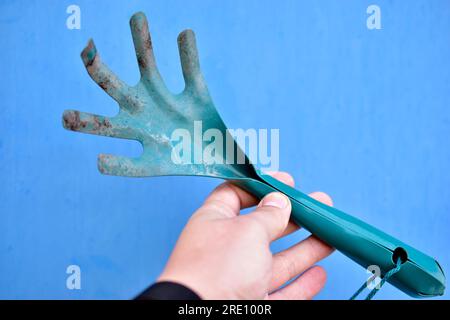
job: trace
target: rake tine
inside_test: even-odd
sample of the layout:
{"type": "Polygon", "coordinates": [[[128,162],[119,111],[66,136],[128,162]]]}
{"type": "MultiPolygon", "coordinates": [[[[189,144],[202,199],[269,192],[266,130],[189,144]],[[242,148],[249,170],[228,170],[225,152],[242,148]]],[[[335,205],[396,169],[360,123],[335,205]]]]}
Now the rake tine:
{"type": "Polygon", "coordinates": [[[94,43],[92,39],[90,39],[87,45],[80,55],[86,68],[91,78],[107,93],[115,100],[117,101],[122,108],[133,110],[139,106],[138,101],[134,97],[133,90],[116,76],[101,60],[94,43]]]}
{"type": "Polygon", "coordinates": [[[135,139],[135,130],[130,127],[125,126],[118,123],[115,118],[111,118],[103,116],[72,110],[66,110],[63,114],[63,125],[66,129],[79,132],[118,138],[129,139],[135,139]]]}
{"type": "Polygon", "coordinates": [[[206,89],[206,85],[201,72],[199,61],[198,53],[196,44],[195,35],[193,31],[188,29],[180,33],[177,40],[178,44],[181,63],[183,75],[185,82],[187,90],[193,89],[199,92],[204,92],[206,89]]]}
{"type": "Polygon", "coordinates": [[[149,176],[148,167],[143,163],[142,158],[132,158],[120,156],[111,155],[107,154],[100,154],[98,158],[98,168],[101,173],[109,175],[117,176],[140,177],[149,176]]]}

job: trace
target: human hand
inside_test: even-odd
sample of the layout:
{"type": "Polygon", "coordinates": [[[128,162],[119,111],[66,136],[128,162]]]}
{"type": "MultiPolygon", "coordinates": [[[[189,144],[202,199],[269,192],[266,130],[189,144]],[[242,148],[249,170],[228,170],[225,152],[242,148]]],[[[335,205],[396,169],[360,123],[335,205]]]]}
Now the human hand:
{"type": "MultiPolygon", "coordinates": [[[[179,283],[188,287],[204,299],[312,299],[323,287],[326,280],[326,273],[322,267],[313,265],[330,254],[333,249],[315,237],[312,236],[285,250],[273,255],[270,250],[270,243],[297,230],[298,226],[289,221],[291,209],[291,203],[285,195],[275,192],[267,195],[260,201],[256,209],[249,214],[239,215],[240,210],[257,204],[256,198],[231,183],[226,182],[215,189],[208,197],[204,203],[192,216],[185,227],[165,268],[158,281],[170,281],[179,283]],[[301,275],[288,285],[280,289],[282,285],[298,275],[301,275]]],[[[272,176],[293,187],[294,179],[286,173],[277,172],[272,176]]],[[[310,194],[310,196],[332,206],[332,199],[322,191],[310,194]]]]}

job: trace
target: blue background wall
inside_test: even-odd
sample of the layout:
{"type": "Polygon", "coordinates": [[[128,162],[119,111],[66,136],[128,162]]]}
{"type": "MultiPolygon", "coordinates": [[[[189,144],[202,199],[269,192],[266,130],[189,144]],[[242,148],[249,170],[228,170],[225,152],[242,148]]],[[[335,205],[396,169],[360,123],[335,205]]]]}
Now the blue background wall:
{"type": "MultiPolygon", "coordinates": [[[[280,128],[280,169],[292,172],[303,191],[324,190],[332,196],[336,206],[398,237],[439,259],[445,271],[449,272],[450,148],[450,3],[446,1],[358,1],[77,1],[0,1],[0,121],[0,298],[131,298],[155,279],[163,267],[184,223],[218,181],[213,179],[173,177],[134,179],[103,176],[96,169],[96,157],[99,152],[135,156],[142,150],[138,143],[72,133],[61,128],[61,116],[63,109],[75,109],[113,116],[118,110],[117,105],[89,79],[78,54],[92,36],[104,60],[122,78],[133,85],[139,79],[128,21],[133,12],[141,10],[147,13],[160,70],[170,88],[177,93],[183,86],[176,43],[177,34],[187,27],[196,31],[203,70],[216,105],[230,128],[280,128]],[[66,285],[66,267],[72,264],[80,265],[82,274],[82,290],[67,290],[66,285]],[[66,7],[75,3],[81,7],[81,30],[66,29],[66,7]],[[379,4],[382,14],[382,30],[368,30],[366,9],[371,4],[379,4]]],[[[329,280],[319,298],[348,298],[367,277],[365,271],[338,252],[321,264],[328,270],[329,280]]],[[[406,295],[389,285],[376,297],[408,299],[406,295]]],[[[303,238],[307,232],[300,232],[275,244],[274,249],[279,250],[303,238]]]]}

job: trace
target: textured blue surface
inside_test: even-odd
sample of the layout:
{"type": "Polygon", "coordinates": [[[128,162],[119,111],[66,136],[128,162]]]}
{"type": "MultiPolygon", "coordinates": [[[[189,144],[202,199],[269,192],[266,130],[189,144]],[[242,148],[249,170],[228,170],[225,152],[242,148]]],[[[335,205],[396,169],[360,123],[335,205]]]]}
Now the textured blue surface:
{"type": "MultiPolygon", "coordinates": [[[[72,133],[61,128],[61,116],[63,109],[76,109],[114,116],[118,106],[89,79],[79,56],[88,39],[93,37],[105,62],[131,85],[139,80],[128,20],[134,12],[141,10],[147,14],[160,70],[171,90],[181,92],[183,83],[176,44],[177,33],[188,27],[195,30],[204,74],[217,107],[229,128],[280,128],[280,169],[291,171],[303,191],[324,190],[332,196],[337,207],[374,225],[437,258],[448,273],[450,269],[450,217],[450,151],[448,139],[450,131],[450,5],[448,1],[238,1],[160,1],[0,1],[0,98],[0,191],[0,298],[130,298],[152,282],[161,270],[186,220],[218,181],[213,179],[174,177],[135,179],[103,176],[96,169],[96,159],[98,152],[136,156],[142,151],[138,143],[72,133]],[[67,290],[66,285],[66,267],[73,264],[79,265],[82,273],[81,290],[67,290]],[[379,4],[382,14],[382,30],[368,30],[366,8],[371,4],[379,4]],[[66,7],[75,3],[81,7],[81,30],[66,29],[66,7]]],[[[321,264],[328,270],[328,284],[318,298],[348,298],[367,277],[365,271],[337,252],[321,264]]],[[[409,298],[387,284],[376,298],[409,298]]],[[[284,248],[306,235],[302,232],[274,244],[275,251],[284,248]]]]}

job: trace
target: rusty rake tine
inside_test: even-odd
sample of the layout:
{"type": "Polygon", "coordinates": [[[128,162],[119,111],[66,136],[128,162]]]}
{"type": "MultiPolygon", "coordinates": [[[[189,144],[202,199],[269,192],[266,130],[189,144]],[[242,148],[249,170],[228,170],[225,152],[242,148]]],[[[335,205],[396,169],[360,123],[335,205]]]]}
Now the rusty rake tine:
{"type": "Polygon", "coordinates": [[[193,31],[188,29],[179,34],[177,41],[178,43],[181,64],[182,68],[183,76],[185,80],[187,90],[188,89],[193,88],[199,91],[203,91],[206,87],[203,77],[201,73],[197,48],[196,44],[195,35],[193,31]]]}
{"type": "Polygon", "coordinates": [[[97,163],[99,171],[104,174],[116,176],[121,176],[136,177],[147,176],[149,171],[145,164],[142,160],[142,158],[132,158],[107,154],[100,154],[97,163]]]}
{"type": "Polygon", "coordinates": [[[111,118],[99,115],[72,110],[66,110],[63,114],[63,125],[66,129],[79,132],[97,135],[127,139],[135,139],[136,134],[134,129],[118,124],[115,118],[111,118]]]}
{"type": "Polygon", "coordinates": [[[131,109],[136,108],[138,104],[133,95],[133,90],[126,84],[122,81],[102,62],[95,45],[91,38],[88,43],[88,44],[82,52],[81,57],[86,68],[91,78],[107,93],[123,107],[127,107],[131,109]]]}
{"type": "Polygon", "coordinates": [[[143,77],[151,78],[152,74],[157,73],[153,76],[159,76],[156,65],[155,57],[154,56],[152,42],[147,20],[145,16],[142,12],[140,12],[133,15],[130,20],[130,26],[137,59],[141,75],[143,77]]]}

